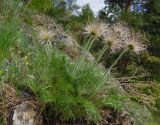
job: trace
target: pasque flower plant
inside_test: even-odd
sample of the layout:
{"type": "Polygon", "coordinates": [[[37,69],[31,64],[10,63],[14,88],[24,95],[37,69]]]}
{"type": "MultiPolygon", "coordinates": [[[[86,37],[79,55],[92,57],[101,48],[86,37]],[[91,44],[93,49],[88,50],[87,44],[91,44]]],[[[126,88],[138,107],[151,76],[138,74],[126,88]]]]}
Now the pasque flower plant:
{"type": "MultiPolygon", "coordinates": [[[[106,32],[107,26],[105,23],[101,22],[94,22],[89,24],[88,24],[82,29],[84,30],[83,34],[89,36],[89,39],[87,43],[86,44],[85,49],[88,51],[90,51],[91,48],[96,39],[102,38],[103,37],[105,32],[106,32]]],[[[86,58],[82,57],[81,58],[74,69],[72,73],[74,75],[75,75],[77,70],[82,63],[83,63],[85,59],[86,58]]]]}
{"type": "Polygon", "coordinates": [[[119,26],[118,25],[116,31],[115,28],[114,30],[115,26],[109,26],[109,24],[107,24],[107,28],[104,34],[103,35],[103,40],[104,46],[100,52],[100,53],[97,59],[95,65],[94,63],[94,67],[97,63],[98,65],[98,63],[108,48],[110,48],[111,52],[111,53],[115,53],[120,51],[120,50],[124,48],[124,44],[123,35],[121,33],[123,32],[119,32],[123,29],[119,26]]]}
{"type": "Polygon", "coordinates": [[[100,22],[93,22],[95,23],[91,23],[89,24],[84,27],[84,34],[87,35],[92,35],[98,38],[98,37],[102,37],[106,30],[106,26],[108,26],[104,23],[100,22]]]}
{"type": "Polygon", "coordinates": [[[131,31],[128,27],[127,24],[121,22],[114,24],[112,27],[113,31],[114,29],[115,34],[119,34],[122,39],[124,40],[130,36],[131,31]]]}
{"type": "Polygon", "coordinates": [[[49,31],[44,29],[40,31],[39,34],[39,39],[41,40],[42,44],[49,42],[51,42],[53,38],[55,35],[50,29],[49,31]]]}
{"type": "Polygon", "coordinates": [[[130,37],[128,37],[128,40],[127,38],[125,42],[124,40],[124,49],[118,57],[113,63],[107,70],[104,75],[104,76],[109,73],[110,73],[111,70],[117,63],[126,52],[131,52],[136,54],[140,54],[145,51],[147,50],[147,45],[142,42],[142,35],[141,35],[138,33],[134,33],[130,34],[130,37]]]}
{"type": "MultiPolygon", "coordinates": [[[[143,36],[138,33],[133,33],[126,25],[122,23],[118,23],[114,25],[108,24],[106,24],[102,22],[96,22],[89,24],[84,27],[84,34],[90,37],[86,45],[87,52],[88,50],[89,52],[93,44],[96,39],[101,38],[102,41],[104,45],[99,54],[99,55],[96,60],[92,67],[91,71],[92,71],[94,67],[98,64],[100,60],[105,53],[107,49],[110,49],[112,54],[115,53],[119,52],[121,51],[120,55],[117,58],[113,63],[107,70],[104,75],[108,74],[121,58],[125,53],[129,52],[133,52],[137,54],[139,54],[146,50],[147,49],[147,45],[143,43],[142,44],[142,40],[143,36]]],[[[76,74],[76,70],[78,69],[85,59],[84,57],[81,57],[80,61],[77,64],[73,71],[74,76],[76,74]]]]}
{"type": "MultiPolygon", "coordinates": [[[[118,23],[114,25],[110,26],[112,25],[101,23],[93,23],[87,26],[86,25],[84,34],[95,36],[97,38],[101,37],[103,39],[104,45],[97,59],[93,65],[92,69],[96,66],[108,48],[110,48],[111,52],[112,53],[116,53],[120,51],[121,51],[120,55],[117,58],[110,67],[109,67],[104,75],[104,76],[112,70],[112,69],[117,63],[125,53],[130,52],[134,53],[139,54],[146,50],[147,49],[147,45],[141,42],[144,40],[142,40],[143,36],[139,33],[135,33],[130,30],[124,23],[118,23]]],[[[93,43],[88,43],[90,44],[89,48],[89,50],[93,43]]]]}
{"type": "Polygon", "coordinates": [[[124,43],[122,39],[119,34],[115,34],[115,32],[111,30],[105,34],[104,39],[104,43],[108,45],[111,50],[111,53],[115,53],[119,51],[124,48],[124,43]]]}
{"type": "Polygon", "coordinates": [[[142,53],[142,52],[147,50],[147,45],[141,42],[142,40],[142,35],[141,37],[140,33],[132,33],[130,37],[126,40],[125,45],[130,51],[135,53],[138,54],[142,53]]]}

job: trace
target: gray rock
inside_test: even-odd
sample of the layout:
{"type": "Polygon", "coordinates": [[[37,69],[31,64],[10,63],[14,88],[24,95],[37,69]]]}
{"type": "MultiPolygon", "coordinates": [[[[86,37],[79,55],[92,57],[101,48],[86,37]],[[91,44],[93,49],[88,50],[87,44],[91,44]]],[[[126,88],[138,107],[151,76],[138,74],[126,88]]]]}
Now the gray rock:
{"type": "Polygon", "coordinates": [[[28,103],[27,101],[25,102],[24,102],[16,106],[15,107],[14,111],[13,112],[13,125],[42,125],[42,120],[39,119],[42,119],[41,115],[36,111],[35,106],[34,104],[28,103]]]}

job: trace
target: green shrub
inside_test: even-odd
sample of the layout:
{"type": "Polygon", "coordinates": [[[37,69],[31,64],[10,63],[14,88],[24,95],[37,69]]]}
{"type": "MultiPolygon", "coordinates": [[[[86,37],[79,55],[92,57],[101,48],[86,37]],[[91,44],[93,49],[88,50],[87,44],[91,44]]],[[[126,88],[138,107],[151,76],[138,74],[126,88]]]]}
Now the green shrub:
{"type": "Polygon", "coordinates": [[[28,3],[28,7],[34,10],[36,10],[42,12],[47,12],[51,9],[53,5],[51,4],[53,4],[51,0],[32,0],[28,3]]]}

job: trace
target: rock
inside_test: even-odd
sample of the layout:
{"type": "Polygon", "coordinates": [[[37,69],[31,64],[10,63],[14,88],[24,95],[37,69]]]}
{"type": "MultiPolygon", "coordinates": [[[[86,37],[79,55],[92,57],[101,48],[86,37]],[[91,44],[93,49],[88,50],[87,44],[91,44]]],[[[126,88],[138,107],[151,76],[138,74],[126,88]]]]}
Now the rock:
{"type": "Polygon", "coordinates": [[[39,106],[38,106],[31,101],[25,101],[20,104],[15,106],[13,110],[13,118],[12,116],[13,121],[13,125],[42,125],[42,117],[39,111],[39,106]]]}

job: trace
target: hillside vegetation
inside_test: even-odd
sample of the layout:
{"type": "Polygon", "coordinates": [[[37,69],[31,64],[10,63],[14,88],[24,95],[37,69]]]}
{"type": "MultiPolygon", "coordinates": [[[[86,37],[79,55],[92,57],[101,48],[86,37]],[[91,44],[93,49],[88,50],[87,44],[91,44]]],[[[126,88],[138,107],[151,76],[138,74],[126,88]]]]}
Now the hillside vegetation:
{"type": "Polygon", "coordinates": [[[0,4],[0,124],[5,125],[48,125],[61,124],[72,125],[76,124],[85,125],[159,125],[160,109],[160,85],[148,71],[139,63],[148,53],[149,44],[144,33],[136,31],[131,26],[124,22],[119,22],[113,23],[105,21],[95,16],[88,4],[82,8],[82,12],[78,15],[73,14],[79,7],[75,4],[67,5],[64,1],[38,0],[23,1],[15,0],[2,0],[0,4]],[[122,61],[129,59],[130,63],[126,64],[122,61]],[[123,71],[123,67],[128,67],[123,71]]]}

